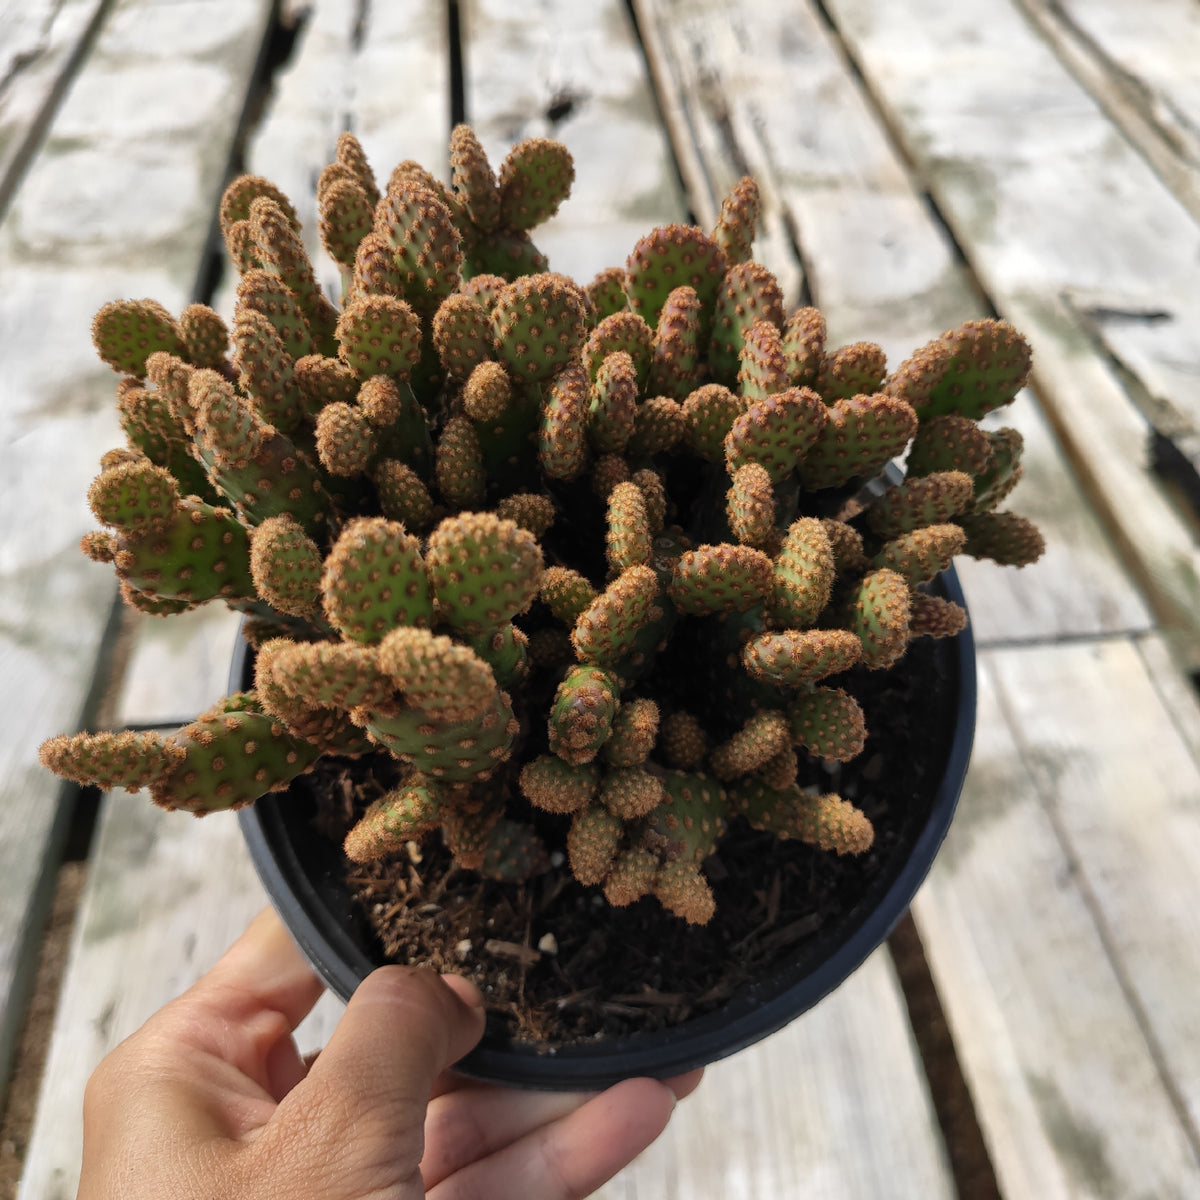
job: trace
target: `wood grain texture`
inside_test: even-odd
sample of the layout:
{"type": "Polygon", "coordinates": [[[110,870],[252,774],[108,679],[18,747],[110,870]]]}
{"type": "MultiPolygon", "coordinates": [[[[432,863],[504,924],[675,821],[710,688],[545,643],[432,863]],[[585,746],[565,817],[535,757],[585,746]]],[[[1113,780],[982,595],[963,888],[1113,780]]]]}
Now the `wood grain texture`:
{"type": "MultiPolygon", "coordinates": [[[[1122,312],[1161,312],[1185,325],[1192,319],[1200,278],[1200,226],[1066,68],[1011,1],[967,0],[949,12],[934,0],[905,0],[882,7],[861,0],[830,0],[826,8],[965,256],[997,309],[1031,337],[1035,350],[1034,383],[1060,438],[1120,549],[1137,571],[1163,621],[1193,664],[1200,655],[1200,556],[1192,532],[1147,470],[1147,421],[1077,312],[1080,297],[1104,296],[1106,305],[1122,312]]],[[[1144,322],[1128,321],[1108,326],[1105,337],[1119,350],[1141,344],[1136,332],[1144,322]]],[[[1194,394],[1170,396],[1177,413],[1188,413],[1194,394]]]]}
{"type": "Polygon", "coordinates": [[[269,12],[269,0],[127,1],[116,4],[0,227],[0,357],[4,363],[4,402],[0,409],[0,510],[6,515],[0,584],[5,622],[0,638],[6,736],[0,751],[0,1077],[4,1077],[31,947],[42,919],[45,864],[56,856],[60,785],[37,764],[36,747],[46,736],[78,726],[114,591],[111,572],[82,559],[77,540],[93,523],[83,498],[101,452],[120,442],[112,399],[115,376],[96,359],[89,340],[90,317],[103,302],[118,296],[154,296],[176,311],[188,301],[213,206],[269,12]]]}
{"type": "MultiPolygon", "coordinates": [[[[1122,698],[1124,680],[1088,651],[1041,646],[1036,650],[993,651],[981,655],[980,710],[972,765],[954,824],[913,910],[1003,1195],[1010,1197],[1192,1197],[1200,1188],[1200,1169],[1169,1084],[1162,1078],[1159,1046],[1145,1036],[1139,1007],[1129,1002],[1124,961],[1112,962],[1110,941],[1098,923],[1088,879],[1094,860],[1066,838],[1050,810],[1070,803],[1091,807],[1098,800],[1091,788],[1076,791],[1063,782],[1076,758],[1096,759],[1100,740],[1084,732],[1096,720],[1095,704],[1074,721],[1076,746],[1051,735],[1033,748],[1026,743],[1026,729],[1059,724],[1065,698],[1014,672],[1031,663],[1057,663],[1056,677],[1070,677],[1075,690],[1104,696],[1103,707],[1127,713],[1145,696],[1122,698]],[[1015,736],[1004,709],[1010,702],[1021,709],[1015,736]]],[[[1187,968],[1160,954],[1154,988],[1172,988],[1187,999],[1187,968]]],[[[1119,887],[1141,888],[1140,864],[1126,861],[1112,877],[1119,887]]],[[[1130,783],[1132,810],[1155,784],[1144,767],[1130,783]]],[[[1140,732],[1159,749],[1163,735],[1151,731],[1156,714],[1147,712],[1140,732]]]]}
{"type": "MultiPolygon", "coordinates": [[[[808,4],[791,0],[754,13],[732,0],[637,0],[640,25],[658,56],[660,80],[676,98],[673,104],[688,113],[692,149],[680,161],[696,161],[719,190],[747,163],[797,232],[814,300],[827,316],[832,345],[863,339],[880,342],[894,363],[943,329],[984,313],[968,278],[856,81],[844,54],[808,4]]],[[[1036,520],[1046,535],[1048,553],[1037,565],[1020,570],[960,559],[976,637],[984,643],[1147,628],[1149,614],[1112,554],[1032,396],[1026,393],[993,421],[1018,427],[1026,439],[1026,475],[1012,506],[1036,520]]]]}
{"type": "Polygon", "coordinates": [[[1185,741],[1175,724],[1195,715],[1187,710],[1168,711],[1133,644],[1121,639],[1110,642],[1064,646],[1050,652],[1011,651],[996,657],[993,669],[1023,757],[1029,763],[1040,797],[1059,830],[1125,984],[1180,1101],[1193,1133],[1200,1128],[1200,1042],[1195,1035],[1194,981],[1200,977],[1200,920],[1196,905],[1196,881],[1200,876],[1200,774],[1188,743],[1197,737],[1195,728],[1185,741]]]}
{"type": "Polygon", "coordinates": [[[922,1078],[896,1054],[896,1041],[912,1038],[887,951],[879,950],[835,994],[768,1040],[708,1069],[703,1085],[677,1109],[666,1134],[639,1159],[595,1194],[597,1200],[752,1200],[762,1197],[802,1197],[806,1200],[876,1200],[880,1197],[956,1197],[922,1078]]]}
{"type": "Polygon", "coordinates": [[[5,209],[21,179],[24,170],[51,122],[89,43],[111,5],[111,0],[4,0],[0,5],[0,215],[5,209]]]}

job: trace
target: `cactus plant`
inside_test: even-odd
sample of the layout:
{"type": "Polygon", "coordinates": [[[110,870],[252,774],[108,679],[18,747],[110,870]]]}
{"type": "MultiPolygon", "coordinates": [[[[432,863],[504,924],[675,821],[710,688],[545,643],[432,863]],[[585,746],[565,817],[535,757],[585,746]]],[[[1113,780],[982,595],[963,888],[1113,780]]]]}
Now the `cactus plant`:
{"type": "Polygon", "coordinates": [[[393,757],[399,783],[368,808],[344,842],[347,856],[362,863],[439,834],[462,868],[509,880],[544,869],[557,849],[579,881],[620,907],[649,896],[687,923],[709,922],[716,904],[704,869],[733,823],[844,855],[872,846],[871,821],[848,799],[798,784],[798,763],[849,761],[869,737],[859,705],[836,681],[850,669],[887,671],[917,636],[953,636],[966,622],[962,610],[929,594],[927,585],[962,551],[1020,567],[1041,554],[1041,536],[1025,518],[996,510],[1019,476],[1020,435],[978,427],[978,418],[1011,401],[1028,376],[1029,347],[1005,321],[972,321],[921,348],[889,375],[882,350],[866,342],[831,350],[817,309],[786,313],[776,279],[750,256],[759,195],[748,178],[734,187],[713,233],[677,224],[653,230],[587,287],[551,271],[530,235],[564,200],[574,171],[565,148],[540,139],[520,144],[495,173],[470,129],[452,135],[450,186],[406,162],[380,188],[353,136],[345,133],[318,187],[322,240],[342,272],[338,306],[318,289],[289,201],[264,180],[245,176],[230,185],[220,212],[228,250],[241,275],[232,336],[213,312],[193,305],[177,320],[151,300],[106,304],[92,330],[99,355],[122,376],[117,398],[129,444],[107,455],[88,499],[102,529],[83,539],[87,555],[114,566],[129,604],[166,615],[218,598],[242,613],[257,656],[254,684],[171,736],[100,733],[55,737],[41,749],[47,767],[84,783],[148,787],[155,802],[196,812],[246,805],[333,755],[393,757]],[[879,472],[912,445],[907,479],[887,487],[879,472]]]}

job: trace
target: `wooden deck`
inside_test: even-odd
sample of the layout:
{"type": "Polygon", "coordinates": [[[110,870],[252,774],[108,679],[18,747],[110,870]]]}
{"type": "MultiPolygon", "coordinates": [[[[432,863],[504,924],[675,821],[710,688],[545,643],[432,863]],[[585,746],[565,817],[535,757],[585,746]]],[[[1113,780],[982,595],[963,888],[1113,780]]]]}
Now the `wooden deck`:
{"type": "MultiPolygon", "coordinates": [[[[264,901],[232,818],[190,822],[120,794],[102,797],[70,939],[65,971],[40,986],[59,998],[42,1071],[38,1037],[22,1034],[61,858],[90,811],[37,765],[35,747],[47,735],[79,724],[174,724],[223,693],[234,623],[216,610],[159,624],[115,613],[112,578],[75,549],[90,520],[83,498],[100,453],[118,442],[110,379],[87,338],[92,311],[113,296],[153,296],[174,309],[210,294],[211,214],[231,163],[271,177],[291,195],[315,239],[312,185],[341,128],[354,129],[377,168],[405,158],[444,162],[454,52],[461,52],[466,113],[495,157],[521,136],[553,135],[571,147],[579,167],[573,198],[538,240],[557,268],[585,278],[623,258],[650,224],[691,217],[707,226],[727,185],[750,170],[767,200],[758,256],[780,275],[792,304],[807,294],[826,313],[835,341],[878,340],[894,359],[961,319],[998,312],[1035,344],[1035,380],[1006,419],[1025,433],[1027,472],[1016,506],[1042,525],[1050,551],[1023,572],[966,562],[961,570],[980,647],[981,693],[977,745],[958,819],[912,914],[965,1091],[967,1112],[947,1115],[947,1055],[929,1051],[928,999],[905,993],[889,950],[881,948],[843,988],[771,1040],[716,1066],[658,1144],[598,1194],[605,1200],[939,1197],[1057,1200],[1200,1197],[1200,713],[1190,679],[1200,658],[1200,78],[1200,6],[1188,0],[786,0],[594,0],[458,0],[460,46],[451,47],[446,5],[432,0],[312,0],[290,52],[270,0],[0,0],[0,713],[0,1093],[19,1059],[1,1159],[23,1200],[66,1200],[76,1192],[83,1082],[106,1051],[209,966],[264,901]],[[978,1149],[962,1148],[962,1121],[982,1134],[978,1149]],[[38,1091],[31,1128],[14,1119],[38,1091]]],[[[306,1046],[321,1045],[339,1012],[327,999],[301,1031],[306,1046]]],[[[231,308],[227,279],[212,302],[231,308]]]]}

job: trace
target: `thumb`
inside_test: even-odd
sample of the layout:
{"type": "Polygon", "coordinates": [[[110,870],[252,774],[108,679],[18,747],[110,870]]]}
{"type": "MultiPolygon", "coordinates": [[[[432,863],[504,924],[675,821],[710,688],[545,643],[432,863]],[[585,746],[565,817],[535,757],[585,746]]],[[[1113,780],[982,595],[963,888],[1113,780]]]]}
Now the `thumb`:
{"type": "Polygon", "coordinates": [[[356,989],[335,1031],[307,1075],[281,1102],[261,1140],[272,1143],[274,1133],[288,1145],[283,1152],[298,1154],[312,1173],[306,1179],[312,1195],[355,1197],[419,1180],[418,1165],[422,1157],[425,1113],[435,1078],[477,1044],[485,1025],[482,997],[472,983],[454,976],[449,983],[430,969],[389,966],[374,971],[356,989]]]}

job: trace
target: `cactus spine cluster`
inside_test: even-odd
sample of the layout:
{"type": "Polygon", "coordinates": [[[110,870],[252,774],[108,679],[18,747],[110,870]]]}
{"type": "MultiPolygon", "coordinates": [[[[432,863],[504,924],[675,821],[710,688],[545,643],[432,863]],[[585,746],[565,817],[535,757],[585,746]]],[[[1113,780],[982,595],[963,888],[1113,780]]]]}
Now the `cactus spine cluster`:
{"type": "Polygon", "coordinates": [[[1042,539],[1027,519],[998,509],[1020,476],[1021,437],[978,421],[1013,398],[1029,373],[1028,345],[1004,321],[972,321],[928,344],[890,373],[877,345],[826,346],[824,318],[810,306],[787,314],[776,279],[750,257],[759,201],[751,179],[735,186],[711,235],[681,224],[655,229],[586,287],[551,271],[529,235],[568,195],[574,168],[563,146],[537,138],[514,147],[496,174],[468,127],[452,134],[450,186],[408,161],[380,188],[355,138],[345,133],[318,184],[321,240],[343,275],[340,306],[318,289],[291,203],[265,179],[245,175],[228,186],[220,211],[227,248],[240,273],[232,330],[211,309],[193,305],[176,318],[151,300],[112,302],[94,320],[95,347],[121,377],[116,397],[128,444],[106,455],[88,498],[101,529],[83,539],[86,554],[115,568],[126,601],[145,613],[171,615],[218,598],[242,613],[257,654],[253,689],[232,696],[173,735],[100,733],[52,738],[41,757],[55,772],[100,786],[148,787],[157,804],[201,813],[244,805],[311,768],[320,756],[388,752],[403,765],[399,785],[373,805],[345,840],[349,857],[365,862],[438,831],[459,864],[501,879],[520,879],[547,866],[547,839],[557,839],[576,878],[621,906],[650,895],[688,922],[708,922],[715,902],[702,868],[732,819],[842,855],[865,852],[874,837],[867,816],[839,796],[810,794],[795,782],[802,756],[847,762],[864,747],[864,714],[836,677],[853,667],[890,668],[915,637],[955,635],[966,614],[925,588],[961,552],[1019,566],[1038,558],[1042,539]],[[908,450],[904,482],[880,488],[880,471],[908,450]]]}

